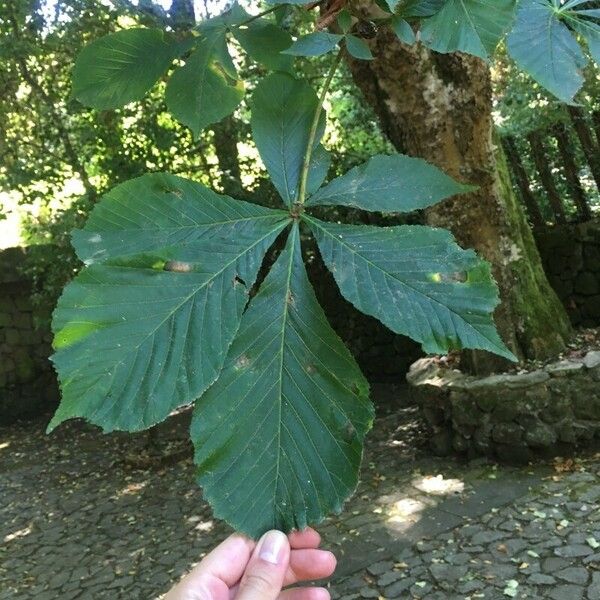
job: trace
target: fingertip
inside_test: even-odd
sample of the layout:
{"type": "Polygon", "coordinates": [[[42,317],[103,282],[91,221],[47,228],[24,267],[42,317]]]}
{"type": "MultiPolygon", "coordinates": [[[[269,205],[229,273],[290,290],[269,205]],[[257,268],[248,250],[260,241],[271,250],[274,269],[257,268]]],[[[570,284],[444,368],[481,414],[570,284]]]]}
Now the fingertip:
{"type": "Polygon", "coordinates": [[[300,531],[291,532],[288,537],[292,548],[296,549],[315,548],[319,546],[321,542],[321,537],[319,533],[311,527],[308,527],[300,531]]]}
{"type": "Polygon", "coordinates": [[[330,600],[331,597],[329,591],[325,588],[320,587],[320,588],[314,587],[316,588],[307,588],[311,590],[306,600],[330,600]]]}
{"type": "Polygon", "coordinates": [[[332,552],[328,551],[320,551],[323,552],[323,561],[327,566],[327,570],[330,572],[328,576],[332,575],[335,571],[337,567],[337,558],[332,552]]]}
{"type": "Polygon", "coordinates": [[[278,530],[270,530],[264,534],[258,544],[258,557],[262,560],[275,565],[287,566],[289,561],[290,547],[288,537],[282,532],[278,530]]]}

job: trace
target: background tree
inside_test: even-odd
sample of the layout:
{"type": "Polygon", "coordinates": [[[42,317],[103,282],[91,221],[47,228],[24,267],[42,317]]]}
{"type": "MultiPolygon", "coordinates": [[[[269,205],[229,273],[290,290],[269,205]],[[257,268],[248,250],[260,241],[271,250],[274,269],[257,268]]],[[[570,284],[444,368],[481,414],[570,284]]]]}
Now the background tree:
{"type": "MultiPolygon", "coordinates": [[[[466,196],[450,200],[426,212],[429,223],[450,228],[462,244],[473,247],[490,261],[500,289],[502,303],[497,310],[496,321],[504,339],[520,357],[547,358],[562,350],[570,334],[570,327],[566,313],[544,274],[539,255],[523,209],[513,193],[502,150],[493,131],[492,108],[492,86],[489,67],[481,58],[457,53],[437,53],[420,44],[405,44],[389,29],[383,27],[369,44],[375,57],[373,61],[349,61],[356,83],[379,117],[382,129],[398,151],[425,158],[461,180],[478,185],[478,190],[466,196]]],[[[487,356],[472,356],[475,370],[484,371],[499,367],[495,359],[487,356]]],[[[365,18],[371,18],[372,6],[368,2],[364,7],[365,18]]]]}

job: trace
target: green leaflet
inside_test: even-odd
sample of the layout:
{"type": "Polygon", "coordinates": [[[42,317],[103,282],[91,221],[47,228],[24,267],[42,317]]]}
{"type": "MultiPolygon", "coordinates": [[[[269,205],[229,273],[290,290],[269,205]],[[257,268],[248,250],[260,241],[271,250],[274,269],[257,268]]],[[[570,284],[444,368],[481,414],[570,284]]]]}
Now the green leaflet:
{"type": "Polygon", "coordinates": [[[148,175],[119,187],[98,204],[84,232],[76,235],[79,255],[91,263],[65,289],[53,317],[56,354],[52,357],[61,383],[62,401],[48,429],[69,418],[81,416],[109,431],[116,429],[138,431],[161,421],[175,408],[193,402],[217,377],[237,329],[265,252],[289,220],[285,213],[257,207],[209,192],[202,186],[168,175],[148,175]],[[170,189],[156,188],[167,183],[170,189]]]}
{"type": "Polygon", "coordinates": [[[233,112],[244,96],[243,82],[231,79],[231,71],[233,67],[226,49],[223,52],[224,34],[213,37],[206,37],[201,40],[194,51],[188,58],[185,65],[176,69],[167,86],[165,98],[169,110],[177,120],[190,128],[196,138],[204,127],[219,121],[233,112]],[[221,61],[214,60],[216,56],[221,57],[221,61]]]}
{"type": "Polygon", "coordinates": [[[188,260],[183,256],[187,245],[192,242],[233,237],[238,230],[264,220],[271,222],[287,218],[288,214],[218,194],[199,183],[167,173],[148,173],[117,186],[102,197],[102,201],[95,206],[83,229],[77,229],[72,233],[73,244],[79,258],[88,265],[118,259],[124,260],[139,254],[150,255],[167,251],[174,255],[167,258],[175,260],[188,260]]]}
{"type": "Polygon", "coordinates": [[[284,53],[290,55],[308,57],[321,56],[333,50],[345,36],[341,35],[318,31],[303,36],[297,39],[290,48],[286,49],[284,53]]]}
{"type": "MultiPolygon", "coordinates": [[[[393,11],[405,18],[412,17],[430,17],[440,10],[446,0],[404,0],[401,4],[398,10],[393,11]]],[[[397,0],[396,0],[396,4],[398,4],[397,0]]]]}
{"type": "Polygon", "coordinates": [[[382,155],[374,156],[365,163],[352,169],[342,176],[335,179],[319,190],[307,201],[307,205],[342,205],[371,211],[392,212],[408,212],[430,206],[447,197],[473,190],[473,186],[461,184],[455,181],[436,167],[421,159],[398,154],[388,156],[382,155]]]}
{"type": "Polygon", "coordinates": [[[316,238],[323,260],[333,274],[343,295],[362,312],[375,317],[396,333],[407,335],[420,342],[427,353],[445,353],[450,349],[469,348],[484,349],[512,360],[516,359],[498,336],[492,318],[492,313],[499,300],[496,286],[491,276],[489,264],[479,259],[473,251],[460,249],[448,231],[420,226],[381,227],[342,225],[322,221],[304,216],[316,238]]]}
{"type": "Polygon", "coordinates": [[[258,20],[249,23],[247,27],[233,29],[233,34],[245,51],[255,60],[269,69],[277,71],[291,71],[294,58],[281,53],[292,45],[292,38],[288,32],[273,24],[258,20]]]}
{"type": "Polygon", "coordinates": [[[509,29],[513,21],[516,0],[447,0],[441,9],[429,18],[423,21],[421,32],[421,40],[433,50],[444,53],[459,51],[473,54],[487,60],[494,51],[500,40],[509,29]]]}
{"type": "Polygon", "coordinates": [[[298,229],[295,223],[286,246],[246,312],[219,379],[196,403],[191,431],[198,471],[198,480],[217,517],[224,519],[237,529],[257,538],[268,529],[291,530],[320,522],[332,510],[338,512],[357,484],[363,439],[372,424],[373,408],[368,399],[368,385],[349,352],[329,325],[309,283],[302,260],[298,229]]]}
{"type": "Polygon", "coordinates": [[[545,0],[522,0],[518,11],[516,24],[508,39],[508,51],[517,64],[534,78],[539,83],[564,102],[570,103],[583,83],[582,70],[587,61],[577,41],[564,23],[560,20],[560,12],[556,11],[552,4],[545,0]]]}
{"type": "Polygon", "coordinates": [[[581,3],[568,3],[562,7],[562,14],[565,22],[573,28],[573,30],[583,36],[587,43],[591,56],[596,63],[600,64],[600,9],[576,9],[581,3]]]}
{"type": "Polygon", "coordinates": [[[392,29],[400,41],[405,43],[411,45],[416,42],[416,37],[414,32],[412,28],[409,23],[400,17],[394,16],[391,21],[391,25],[392,29]]]}
{"type": "Polygon", "coordinates": [[[106,35],[84,47],[78,56],[73,71],[73,96],[86,105],[101,110],[117,108],[136,100],[141,99],[163,74],[184,46],[168,41],[164,32],[158,29],[133,28],[106,35]]]}
{"type": "MultiPolygon", "coordinates": [[[[308,143],[310,126],[317,106],[318,100],[314,91],[306,82],[298,80],[287,74],[275,73],[264,78],[256,88],[252,98],[252,111],[251,122],[253,137],[263,162],[269,173],[276,188],[287,206],[291,206],[297,196],[303,160],[308,143]]],[[[316,148],[325,130],[325,115],[322,111],[315,143],[316,148]]],[[[312,168],[318,168],[313,160],[312,168]]]]}
{"type": "Polygon", "coordinates": [[[331,155],[320,143],[314,150],[311,157],[311,164],[307,181],[307,193],[309,196],[319,189],[327,175],[331,162],[331,155]]]}
{"type": "Polygon", "coordinates": [[[346,48],[350,55],[357,59],[364,60],[371,60],[374,58],[372,53],[367,43],[362,39],[353,35],[347,35],[345,39],[346,48]]]}

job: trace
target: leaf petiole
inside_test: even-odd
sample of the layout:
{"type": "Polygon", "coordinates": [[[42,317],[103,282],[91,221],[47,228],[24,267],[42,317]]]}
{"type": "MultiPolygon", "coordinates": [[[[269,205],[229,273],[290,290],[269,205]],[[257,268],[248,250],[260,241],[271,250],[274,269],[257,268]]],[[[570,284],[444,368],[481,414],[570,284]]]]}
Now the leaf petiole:
{"type": "Polygon", "coordinates": [[[335,73],[341,61],[343,49],[340,49],[332,63],[321,90],[318,99],[318,103],[310,129],[307,146],[303,159],[301,175],[297,199],[295,204],[303,205],[306,198],[306,189],[308,176],[314,143],[324,102],[328,92],[335,73]]]}

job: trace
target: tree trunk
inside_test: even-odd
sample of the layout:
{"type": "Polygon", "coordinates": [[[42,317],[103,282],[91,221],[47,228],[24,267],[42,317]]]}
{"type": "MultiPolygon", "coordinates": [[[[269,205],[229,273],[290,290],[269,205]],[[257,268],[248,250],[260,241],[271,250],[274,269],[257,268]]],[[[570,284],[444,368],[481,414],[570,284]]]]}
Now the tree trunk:
{"type": "Polygon", "coordinates": [[[597,146],[594,141],[583,111],[580,107],[567,105],[567,109],[577,135],[581,144],[582,149],[598,189],[600,191],[600,153],[597,146]]]}
{"type": "Polygon", "coordinates": [[[528,177],[513,138],[509,136],[504,136],[502,140],[503,147],[511,168],[511,171],[521,194],[522,200],[526,207],[531,223],[536,227],[541,227],[545,224],[538,203],[531,190],[528,177]]]}
{"type": "Polygon", "coordinates": [[[564,124],[560,123],[553,128],[553,133],[557,143],[563,166],[564,173],[570,194],[577,208],[580,220],[587,221],[592,218],[591,210],[586,195],[579,178],[577,166],[573,157],[572,148],[572,144],[567,130],[564,124]]]}
{"type": "Polygon", "coordinates": [[[213,142],[221,173],[220,180],[221,186],[225,194],[236,197],[244,196],[244,192],[241,181],[241,172],[239,162],[239,154],[237,145],[238,139],[238,130],[234,116],[228,116],[212,127],[213,131],[213,142]]]}
{"type": "Polygon", "coordinates": [[[596,138],[596,144],[599,148],[600,146],[600,110],[597,110],[592,113],[593,124],[596,138]]]}
{"type": "MultiPolygon", "coordinates": [[[[502,300],[495,316],[500,335],[519,357],[546,358],[563,349],[570,332],[570,325],[564,309],[548,282],[523,209],[513,193],[505,159],[500,147],[493,143],[491,86],[488,68],[480,59],[462,54],[443,55],[431,52],[419,44],[410,47],[399,42],[392,32],[382,29],[370,43],[375,58],[372,62],[348,59],[355,81],[378,115],[384,132],[399,151],[427,159],[461,181],[479,185],[477,192],[449,199],[428,211],[428,220],[432,225],[450,228],[462,246],[475,248],[479,254],[491,262],[502,300]]],[[[498,359],[482,352],[474,353],[473,370],[483,372],[504,367],[498,359]]]]}
{"type": "Polygon", "coordinates": [[[562,200],[558,191],[555,185],[553,176],[548,161],[547,154],[544,148],[540,133],[536,130],[527,135],[531,150],[533,159],[542,184],[546,192],[549,203],[555,218],[555,222],[559,224],[565,224],[567,221],[562,200]]]}
{"type": "Polygon", "coordinates": [[[171,6],[169,10],[169,14],[172,26],[176,28],[182,27],[187,28],[195,24],[195,13],[193,0],[172,0],[171,6]]]}

